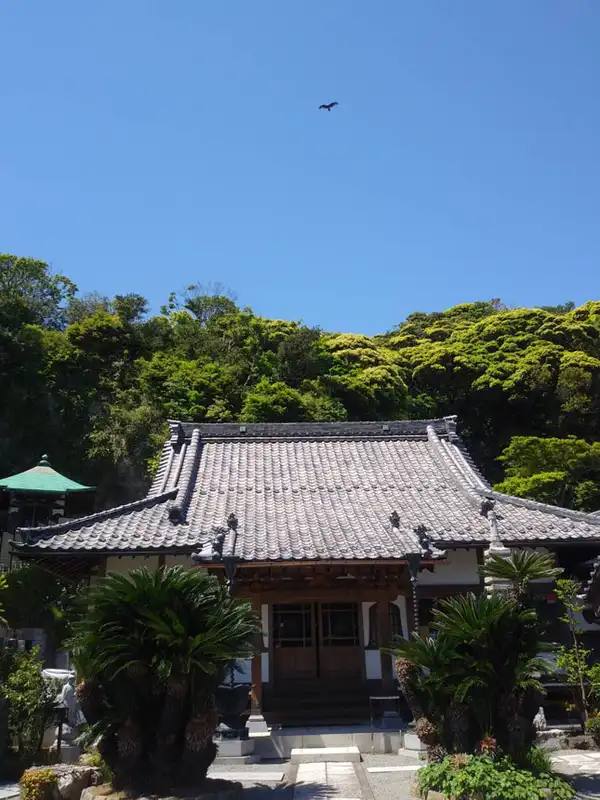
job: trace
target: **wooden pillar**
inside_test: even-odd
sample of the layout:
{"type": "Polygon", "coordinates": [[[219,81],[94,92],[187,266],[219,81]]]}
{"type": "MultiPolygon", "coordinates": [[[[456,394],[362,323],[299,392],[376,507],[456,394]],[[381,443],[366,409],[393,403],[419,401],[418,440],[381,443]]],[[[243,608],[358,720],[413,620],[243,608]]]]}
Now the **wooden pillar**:
{"type": "MultiPolygon", "coordinates": [[[[262,630],[259,639],[259,645],[257,654],[253,657],[251,667],[252,692],[251,699],[251,714],[262,714],[262,661],[263,637],[262,630]]],[[[261,604],[260,597],[256,595],[252,597],[252,607],[254,611],[258,616],[259,620],[261,619],[261,604]]]]}
{"type": "MultiPolygon", "coordinates": [[[[391,634],[389,608],[389,598],[387,592],[378,592],[377,611],[379,642],[378,642],[380,649],[389,647],[391,644],[391,634]]],[[[380,651],[382,679],[382,687],[384,691],[391,691],[394,685],[393,678],[392,657],[388,654],[380,651]]]]}

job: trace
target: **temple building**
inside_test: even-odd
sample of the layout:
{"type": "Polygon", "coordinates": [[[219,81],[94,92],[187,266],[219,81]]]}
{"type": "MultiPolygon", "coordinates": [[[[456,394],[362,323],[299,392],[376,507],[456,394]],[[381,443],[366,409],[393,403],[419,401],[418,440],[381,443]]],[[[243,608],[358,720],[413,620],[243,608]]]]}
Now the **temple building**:
{"type": "Polygon", "coordinates": [[[145,499],[75,520],[20,530],[13,548],[20,558],[41,560],[49,568],[75,576],[102,576],[108,572],[176,565],[206,569],[231,581],[234,593],[251,601],[263,621],[263,652],[244,667],[244,679],[253,684],[253,714],[271,723],[307,723],[362,720],[368,717],[369,699],[393,694],[393,658],[383,651],[395,635],[406,636],[416,629],[426,634],[434,601],[465,590],[482,591],[480,566],[491,539],[509,548],[544,548],[555,553],[557,562],[571,574],[600,553],[600,517],[497,493],[476,468],[456,432],[456,419],[448,418],[420,421],[242,424],[201,424],[172,421],[155,479],[145,499]]]}
{"type": "Polygon", "coordinates": [[[15,536],[15,532],[22,527],[29,528],[54,524],[86,514],[93,510],[93,487],[83,485],[64,476],[52,468],[47,455],[43,455],[39,462],[34,467],[0,480],[0,564],[5,568],[9,567],[11,558],[9,543],[15,536]]]}

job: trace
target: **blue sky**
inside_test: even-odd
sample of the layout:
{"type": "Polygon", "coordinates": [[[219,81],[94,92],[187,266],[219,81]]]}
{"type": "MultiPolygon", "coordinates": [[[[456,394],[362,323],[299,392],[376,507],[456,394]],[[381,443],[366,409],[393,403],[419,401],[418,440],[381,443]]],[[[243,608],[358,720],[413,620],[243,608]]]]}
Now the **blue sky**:
{"type": "Polygon", "coordinates": [[[167,0],[5,0],[0,5],[1,54],[0,93],[3,122],[0,137],[0,250],[42,258],[75,281],[82,292],[143,293],[156,310],[171,292],[192,283],[219,281],[235,290],[239,302],[266,316],[297,319],[329,329],[372,333],[391,328],[413,310],[439,310],[460,302],[499,297],[512,306],[598,299],[600,240],[599,76],[600,1],[594,0],[167,0]],[[336,99],[341,105],[330,113],[317,111],[318,104],[336,99]]]}

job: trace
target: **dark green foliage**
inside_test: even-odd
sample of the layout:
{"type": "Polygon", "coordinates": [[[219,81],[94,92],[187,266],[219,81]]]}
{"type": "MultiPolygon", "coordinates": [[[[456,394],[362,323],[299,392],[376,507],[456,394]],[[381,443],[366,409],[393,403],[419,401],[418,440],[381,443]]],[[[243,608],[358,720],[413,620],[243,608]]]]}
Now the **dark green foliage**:
{"type": "Polygon", "coordinates": [[[542,631],[535,609],[521,606],[517,601],[498,594],[479,596],[468,594],[441,601],[433,613],[432,629],[437,633],[435,639],[423,639],[415,634],[411,640],[397,641],[394,651],[399,658],[415,665],[417,669],[409,673],[408,684],[422,713],[438,730],[441,743],[448,752],[475,752],[486,737],[492,736],[502,751],[518,759],[523,757],[533,741],[532,717],[536,707],[536,694],[542,690],[536,676],[542,665],[537,654],[543,650],[542,631]]]}
{"type": "Polygon", "coordinates": [[[115,776],[115,783],[120,789],[171,788],[190,782],[201,782],[216,754],[213,738],[217,722],[214,695],[226,665],[232,660],[253,656],[259,627],[248,603],[232,599],[219,581],[202,570],[174,568],[155,571],[136,570],[124,575],[110,575],[88,591],[83,599],[87,611],[76,624],[72,645],[80,683],[77,689],[83,712],[91,727],[88,738],[95,742],[102,757],[115,776]]]}
{"type": "Polygon", "coordinates": [[[52,662],[53,654],[71,635],[71,626],[75,615],[77,599],[80,589],[79,585],[64,581],[36,565],[25,565],[8,573],[5,578],[5,584],[0,594],[8,627],[12,629],[28,628],[43,628],[46,634],[48,646],[47,660],[52,662]]]}
{"type": "Polygon", "coordinates": [[[0,259],[0,476],[30,467],[46,451],[58,468],[84,483],[99,486],[101,505],[112,505],[141,496],[153,467],[166,416],[195,421],[243,421],[348,420],[460,415],[460,430],[480,467],[496,482],[506,477],[499,490],[586,510],[600,509],[600,470],[594,441],[600,439],[600,302],[531,309],[506,309],[499,300],[462,304],[441,312],[412,314],[392,332],[372,338],[357,334],[332,334],[294,322],[262,318],[238,306],[225,288],[190,285],[182,295],[173,294],[158,316],[148,316],[146,300],[137,294],[108,298],[94,293],[79,296],[69,280],[53,274],[44,262],[7,255],[0,259]]]}
{"type": "Polygon", "coordinates": [[[517,768],[509,759],[494,760],[488,757],[471,755],[460,758],[448,756],[441,763],[431,764],[421,769],[418,776],[418,785],[421,796],[425,797],[427,791],[439,791],[447,797],[475,800],[482,798],[486,800],[543,800],[549,796],[545,790],[551,789],[553,800],[570,800],[574,795],[574,790],[563,780],[551,774],[537,774],[531,771],[517,768]]]}

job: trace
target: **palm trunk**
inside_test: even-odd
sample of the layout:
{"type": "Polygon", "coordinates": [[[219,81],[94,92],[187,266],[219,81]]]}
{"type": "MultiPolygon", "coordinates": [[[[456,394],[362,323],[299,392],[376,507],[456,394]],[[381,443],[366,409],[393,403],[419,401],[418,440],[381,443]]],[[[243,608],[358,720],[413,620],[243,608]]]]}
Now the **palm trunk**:
{"type": "Polygon", "coordinates": [[[213,739],[218,723],[218,713],[212,696],[202,709],[196,713],[189,721],[185,731],[183,757],[182,761],[186,779],[192,779],[196,782],[201,782],[206,776],[207,771],[216,756],[217,748],[213,739]]]}

